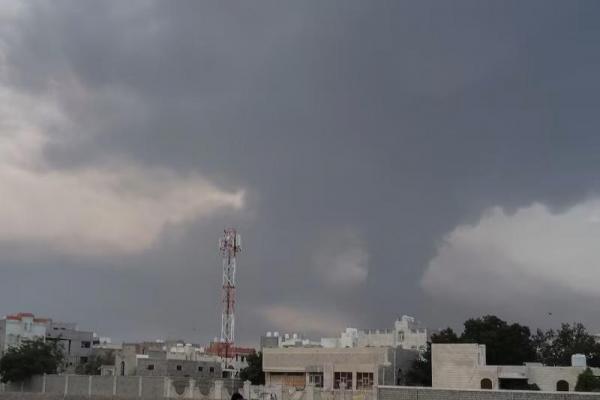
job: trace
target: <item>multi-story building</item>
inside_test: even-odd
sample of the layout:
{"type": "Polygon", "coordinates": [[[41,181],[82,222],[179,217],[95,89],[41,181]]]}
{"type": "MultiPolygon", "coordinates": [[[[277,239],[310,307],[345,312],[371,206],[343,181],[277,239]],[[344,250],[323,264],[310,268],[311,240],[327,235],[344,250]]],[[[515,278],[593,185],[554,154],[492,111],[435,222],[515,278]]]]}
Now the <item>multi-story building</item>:
{"type": "Polygon", "coordinates": [[[40,338],[45,339],[47,330],[52,320],[44,318],[36,318],[32,313],[17,313],[19,314],[9,315],[0,321],[0,356],[11,347],[18,347],[26,340],[32,340],[40,338]]]}
{"type": "Polygon", "coordinates": [[[93,332],[79,331],[75,323],[67,323],[54,321],[48,318],[37,318],[31,313],[17,313],[19,314],[9,315],[0,321],[0,354],[3,353],[11,347],[18,347],[26,340],[32,340],[40,338],[46,341],[52,340],[58,342],[63,351],[65,358],[65,367],[67,371],[73,371],[77,365],[87,362],[92,352],[93,332]]]}
{"type": "Polygon", "coordinates": [[[328,390],[344,389],[361,390],[372,389],[373,385],[394,385],[404,383],[404,376],[418,356],[418,351],[389,347],[337,348],[307,347],[290,347],[286,348],[263,348],[263,368],[267,385],[280,384],[287,387],[303,388],[309,384],[328,390]]]}

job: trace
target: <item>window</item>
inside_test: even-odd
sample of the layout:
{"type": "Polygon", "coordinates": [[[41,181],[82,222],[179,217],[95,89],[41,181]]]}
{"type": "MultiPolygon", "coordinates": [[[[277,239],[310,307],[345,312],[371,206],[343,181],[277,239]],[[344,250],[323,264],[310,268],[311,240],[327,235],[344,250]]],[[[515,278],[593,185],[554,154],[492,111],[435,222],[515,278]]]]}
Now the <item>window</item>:
{"type": "Polygon", "coordinates": [[[373,386],[373,373],[365,372],[357,372],[357,376],[356,387],[358,389],[371,389],[373,386]]]}
{"type": "Polygon", "coordinates": [[[177,365],[176,368],[177,371],[182,371],[182,366],[181,365],[177,365]]]}
{"type": "Polygon", "coordinates": [[[81,348],[90,348],[90,344],[92,344],[88,341],[82,341],[81,344],[81,348]]]}
{"type": "Polygon", "coordinates": [[[83,364],[87,363],[88,361],[88,357],[83,356],[81,357],[80,358],[80,363],[83,364]]]}
{"type": "Polygon", "coordinates": [[[352,373],[350,372],[335,372],[334,375],[334,389],[352,389],[352,373]]]}
{"type": "Polygon", "coordinates": [[[556,385],[556,391],[559,391],[564,392],[562,391],[568,392],[569,390],[569,384],[567,381],[563,380],[559,380],[556,385]]]}
{"type": "Polygon", "coordinates": [[[309,382],[309,384],[316,386],[314,387],[322,388],[323,386],[323,373],[321,372],[312,372],[308,374],[309,382]]]}
{"type": "Polygon", "coordinates": [[[155,367],[154,364],[150,364],[147,366],[147,370],[154,370],[155,367]]]}
{"type": "Polygon", "coordinates": [[[198,372],[203,372],[203,367],[201,366],[198,367],[198,372]]]}
{"type": "Polygon", "coordinates": [[[403,342],[404,340],[404,333],[403,331],[399,331],[398,334],[398,342],[403,342]]]}
{"type": "Polygon", "coordinates": [[[491,390],[493,385],[491,380],[487,378],[485,378],[480,381],[481,389],[491,390]]]}
{"type": "Polygon", "coordinates": [[[209,371],[211,374],[215,372],[214,369],[214,367],[210,367],[209,370],[209,371]]]}

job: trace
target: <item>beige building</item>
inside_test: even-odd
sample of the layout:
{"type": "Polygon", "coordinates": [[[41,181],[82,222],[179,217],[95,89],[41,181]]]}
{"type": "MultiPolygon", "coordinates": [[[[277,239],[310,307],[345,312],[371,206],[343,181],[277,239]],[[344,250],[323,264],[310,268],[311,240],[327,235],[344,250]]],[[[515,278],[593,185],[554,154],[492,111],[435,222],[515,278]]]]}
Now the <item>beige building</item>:
{"type": "Polygon", "coordinates": [[[394,385],[402,382],[403,376],[410,367],[412,362],[419,354],[415,351],[405,350],[400,348],[378,347],[352,348],[315,348],[299,347],[297,348],[264,348],[263,353],[263,368],[267,385],[281,385],[289,387],[303,388],[309,384],[328,390],[335,389],[369,390],[376,384],[394,385]]]}
{"type": "MultiPolygon", "coordinates": [[[[573,391],[575,387],[579,374],[585,370],[586,366],[557,367],[545,366],[538,363],[527,363],[521,366],[492,366],[486,364],[486,356],[485,345],[473,344],[434,344],[432,346],[432,388],[449,389],[503,389],[536,385],[541,391],[573,391]]],[[[593,368],[594,375],[600,375],[600,369],[593,368]]]]}

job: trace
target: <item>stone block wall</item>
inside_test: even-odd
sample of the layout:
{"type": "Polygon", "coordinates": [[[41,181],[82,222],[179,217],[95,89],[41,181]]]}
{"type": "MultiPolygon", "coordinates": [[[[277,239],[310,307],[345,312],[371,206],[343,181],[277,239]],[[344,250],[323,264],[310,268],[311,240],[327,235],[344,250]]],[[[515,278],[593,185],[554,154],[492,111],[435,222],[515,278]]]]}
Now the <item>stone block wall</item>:
{"type": "Polygon", "coordinates": [[[557,392],[538,392],[516,391],[474,390],[439,389],[408,387],[378,387],[378,400],[593,400],[600,399],[600,394],[567,392],[563,393],[557,392]]]}

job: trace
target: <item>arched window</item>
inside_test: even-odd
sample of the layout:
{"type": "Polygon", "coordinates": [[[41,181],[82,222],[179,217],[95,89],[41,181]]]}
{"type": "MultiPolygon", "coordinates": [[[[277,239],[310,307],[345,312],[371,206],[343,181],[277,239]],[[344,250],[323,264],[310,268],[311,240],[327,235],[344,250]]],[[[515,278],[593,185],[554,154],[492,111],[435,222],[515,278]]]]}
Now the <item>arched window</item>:
{"type": "Polygon", "coordinates": [[[485,378],[481,380],[481,389],[491,390],[493,387],[492,381],[490,379],[486,378],[485,378]]]}
{"type": "Polygon", "coordinates": [[[559,380],[556,385],[556,390],[559,391],[563,392],[568,392],[569,390],[569,384],[567,381],[563,380],[559,380]]]}

